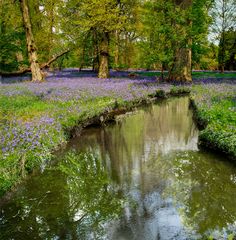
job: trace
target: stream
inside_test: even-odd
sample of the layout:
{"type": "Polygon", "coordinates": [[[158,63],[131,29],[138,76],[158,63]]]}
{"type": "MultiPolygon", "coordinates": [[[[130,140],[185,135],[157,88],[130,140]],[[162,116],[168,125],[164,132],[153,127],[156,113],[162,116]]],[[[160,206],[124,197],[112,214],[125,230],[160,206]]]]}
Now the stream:
{"type": "Polygon", "coordinates": [[[231,234],[236,232],[236,166],[228,161],[225,157],[199,149],[197,145],[198,137],[198,130],[193,120],[193,114],[189,106],[189,97],[167,99],[158,103],[139,108],[133,112],[118,116],[115,122],[102,127],[92,126],[84,130],[80,136],[71,140],[66,147],[58,153],[52,164],[44,166],[19,186],[17,190],[8,201],[1,205],[0,214],[0,240],[63,239],[80,239],[139,240],[202,239],[211,236],[217,239],[226,239],[231,234]]]}

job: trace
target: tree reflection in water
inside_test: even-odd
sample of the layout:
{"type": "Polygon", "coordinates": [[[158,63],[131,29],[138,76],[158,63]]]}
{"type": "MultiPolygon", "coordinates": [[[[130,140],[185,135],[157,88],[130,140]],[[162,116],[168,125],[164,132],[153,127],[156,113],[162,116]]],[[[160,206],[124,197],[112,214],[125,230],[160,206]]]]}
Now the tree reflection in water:
{"type": "Polygon", "coordinates": [[[179,206],[179,211],[183,219],[185,225],[189,226],[199,233],[206,235],[213,235],[216,239],[236,231],[236,206],[235,202],[236,196],[236,170],[234,165],[223,161],[219,161],[216,156],[206,152],[202,153],[189,151],[189,152],[180,153],[170,162],[171,166],[171,172],[172,178],[171,183],[165,191],[165,194],[173,196],[175,204],[179,206]]]}
{"type": "Polygon", "coordinates": [[[70,208],[74,213],[74,221],[78,223],[77,228],[80,238],[84,239],[88,239],[91,237],[96,239],[100,235],[104,235],[104,227],[108,220],[113,220],[119,217],[121,213],[123,203],[119,189],[119,187],[112,184],[107,172],[103,165],[101,163],[100,159],[91,152],[77,154],[74,150],[66,155],[63,162],[59,167],[62,172],[66,175],[67,186],[70,203],[70,208]]]}
{"type": "Polygon", "coordinates": [[[34,239],[109,239],[137,240],[204,239],[205,235],[212,235],[217,239],[226,239],[227,233],[236,232],[236,167],[222,160],[220,156],[200,151],[197,146],[198,131],[193,121],[192,113],[189,109],[189,97],[172,99],[158,104],[145,107],[134,113],[122,117],[115,124],[100,128],[93,127],[86,130],[78,139],[73,139],[61,156],[57,166],[53,166],[26,181],[12,199],[0,211],[0,239],[15,239],[19,240],[34,239]]]}
{"type": "Polygon", "coordinates": [[[64,155],[62,161],[57,168],[52,167],[45,170],[42,174],[35,176],[24,184],[22,186],[10,202],[4,205],[0,212],[0,239],[18,239],[16,240],[40,239],[100,239],[104,234],[106,227],[106,223],[117,218],[120,214],[124,202],[121,197],[120,190],[116,185],[112,185],[109,177],[100,160],[96,155],[89,152],[85,153],[77,153],[73,150],[64,155]]]}

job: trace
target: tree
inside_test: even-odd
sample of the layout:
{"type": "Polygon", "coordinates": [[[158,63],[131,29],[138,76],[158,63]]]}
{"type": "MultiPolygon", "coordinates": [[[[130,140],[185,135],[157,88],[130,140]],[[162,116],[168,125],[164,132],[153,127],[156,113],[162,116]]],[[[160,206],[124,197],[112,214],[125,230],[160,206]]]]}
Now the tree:
{"type": "Polygon", "coordinates": [[[181,36],[178,41],[173,42],[177,47],[172,46],[175,51],[174,61],[172,66],[169,72],[169,79],[171,80],[188,82],[192,81],[192,77],[191,73],[192,69],[192,38],[191,34],[192,22],[191,16],[192,4],[192,0],[175,0],[174,5],[178,16],[180,20],[178,22],[177,20],[173,23],[173,27],[178,31],[181,36]]]}
{"type": "Polygon", "coordinates": [[[192,4],[191,0],[176,1],[170,0],[165,1],[163,0],[155,0],[154,2],[150,1],[146,3],[147,12],[144,21],[144,25],[148,26],[147,36],[148,40],[146,47],[148,54],[148,65],[159,65],[162,70],[167,69],[169,72],[168,80],[184,81],[191,81],[191,69],[192,53],[191,49],[192,45],[192,35],[191,37],[192,21],[191,16],[192,4]]]}
{"type": "Polygon", "coordinates": [[[63,21],[62,9],[63,7],[63,0],[43,0],[45,1],[37,0],[28,0],[29,10],[31,14],[31,19],[32,29],[36,46],[37,46],[37,50],[39,61],[42,63],[47,61],[65,50],[70,48],[70,44],[63,31],[61,26],[63,21]]]}
{"type": "Polygon", "coordinates": [[[213,36],[219,43],[219,52],[218,56],[219,70],[224,73],[225,66],[227,59],[227,50],[226,52],[227,44],[226,37],[227,31],[231,30],[236,29],[236,1],[234,0],[215,0],[211,10],[210,13],[212,17],[213,21],[211,28],[211,31],[213,36]]]}
{"type": "Polygon", "coordinates": [[[142,40],[139,44],[141,55],[142,62],[144,62],[146,69],[156,69],[161,68],[163,70],[168,68],[168,64],[173,61],[173,51],[171,47],[171,43],[174,37],[174,33],[172,28],[173,16],[172,12],[173,10],[173,5],[170,1],[158,0],[152,2],[150,1],[145,3],[143,11],[142,21],[143,23],[142,40]]]}
{"type": "Polygon", "coordinates": [[[22,27],[21,18],[22,18],[21,14],[20,9],[13,4],[11,0],[6,0],[4,1],[0,1],[0,50],[1,48],[0,55],[0,72],[20,69],[28,64],[27,59],[27,52],[26,47],[24,30],[22,27]]]}
{"type": "MultiPolygon", "coordinates": [[[[179,19],[174,23],[177,37],[178,35],[177,31],[182,36],[177,38],[180,41],[174,41],[175,47],[176,45],[175,52],[174,62],[172,67],[169,72],[169,80],[185,81],[187,82],[192,81],[192,74],[191,76],[192,68],[192,64],[193,60],[200,61],[195,58],[202,54],[206,45],[209,22],[208,10],[212,0],[175,0],[175,6],[177,6],[177,13],[176,17],[179,19]]],[[[174,47],[172,44],[172,50],[174,47]]]]}
{"type": "Polygon", "coordinates": [[[143,43],[145,51],[143,58],[145,58],[148,67],[159,66],[162,70],[167,69],[169,73],[168,79],[172,81],[191,81],[192,79],[191,73],[192,69],[192,60],[197,61],[197,57],[203,52],[202,49],[205,44],[206,46],[207,37],[208,23],[209,23],[207,11],[209,1],[205,0],[190,0],[176,1],[170,0],[166,1],[162,0],[148,1],[145,6],[146,10],[144,18],[145,34],[143,43]]]}
{"type": "Polygon", "coordinates": [[[118,2],[115,0],[93,0],[89,1],[83,0],[81,1],[71,0],[67,2],[67,15],[73,25],[80,29],[79,31],[82,36],[89,32],[93,32],[96,36],[96,40],[98,44],[99,58],[99,69],[98,78],[109,78],[109,45],[111,36],[115,31],[119,31],[124,26],[126,17],[122,12],[118,5],[118,2]]]}
{"type": "Polygon", "coordinates": [[[220,65],[223,66],[223,69],[228,70],[236,70],[236,30],[229,30],[225,32],[221,36],[219,47],[218,60],[220,65]]]}
{"type": "Polygon", "coordinates": [[[111,34],[111,54],[114,59],[113,67],[117,69],[124,68],[128,68],[133,66],[135,59],[135,48],[137,41],[140,37],[139,26],[140,10],[142,7],[142,3],[137,0],[117,0],[117,6],[119,9],[119,14],[125,18],[125,22],[118,31],[117,30],[111,34]]]}
{"type": "MultiPolygon", "coordinates": [[[[37,47],[37,60],[41,69],[48,67],[53,64],[58,64],[58,58],[61,58],[70,51],[68,40],[66,40],[60,32],[59,22],[60,16],[59,11],[60,13],[61,0],[45,0],[45,2],[29,0],[26,1],[28,8],[28,14],[30,11],[30,20],[31,30],[34,42],[37,47]]],[[[15,4],[15,1],[12,0],[0,1],[0,12],[1,16],[0,21],[0,29],[1,33],[0,44],[1,51],[0,52],[0,74],[4,76],[20,75],[31,71],[30,56],[28,53],[27,35],[24,26],[22,11],[20,4],[15,4]]]]}
{"type": "Polygon", "coordinates": [[[156,69],[169,70],[169,80],[186,81],[191,81],[191,75],[192,61],[196,64],[200,61],[202,55],[207,47],[208,10],[208,6],[211,0],[148,0],[144,1],[138,0],[66,0],[35,0],[19,0],[21,7],[14,5],[12,0],[6,0],[2,5],[8,10],[8,14],[1,13],[1,30],[3,36],[0,41],[1,50],[1,72],[5,74],[9,71],[15,74],[29,72],[28,64],[32,69],[33,79],[40,79],[38,75],[42,66],[48,66],[47,62],[58,64],[57,60],[58,56],[62,56],[69,49],[74,48],[62,65],[70,67],[92,67],[97,71],[100,78],[109,78],[109,67],[122,68],[139,67],[149,69],[156,69]],[[8,21],[10,15],[12,19],[19,18],[21,9],[24,28],[21,21],[17,23],[12,20],[8,21]],[[10,43],[5,43],[6,39],[10,39],[10,43]],[[28,51],[29,63],[26,56],[28,51]],[[24,32],[26,36],[23,40],[24,32]]]}
{"type": "Polygon", "coordinates": [[[25,31],[26,37],[27,47],[30,65],[31,72],[32,74],[32,81],[36,82],[40,82],[44,81],[44,78],[39,65],[38,60],[37,52],[33,34],[32,30],[31,21],[29,13],[29,9],[27,0],[19,0],[21,9],[23,23],[25,31]]]}

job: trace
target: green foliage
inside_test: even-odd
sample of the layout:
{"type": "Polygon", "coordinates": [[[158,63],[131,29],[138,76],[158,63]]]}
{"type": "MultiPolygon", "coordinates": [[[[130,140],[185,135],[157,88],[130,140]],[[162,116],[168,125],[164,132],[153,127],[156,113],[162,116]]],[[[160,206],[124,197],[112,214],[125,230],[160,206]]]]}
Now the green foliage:
{"type": "Polygon", "coordinates": [[[59,166],[60,171],[61,171],[66,175],[67,179],[70,183],[68,186],[68,191],[70,192],[70,196],[73,196],[73,201],[70,205],[76,204],[79,209],[83,212],[85,216],[89,218],[93,225],[96,221],[100,225],[109,219],[113,219],[114,217],[118,217],[122,209],[122,202],[119,198],[119,194],[115,190],[115,186],[111,186],[111,181],[106,170],[102,164],[101,160],[91,152],[92,153],[79,153],[72,151],[66,155],[64,160],[59,166]]]}
{"type": "Polygon", "coordinates": [[[224,65],[224,69],[227,70],[236,70],[236,47],[235,49],[236,43],[236,30],[232,30],[234,29],[230,30],[221,34],[221,36],[219,46],[218,61],[220,65],[224,65]],[[224,33],[224,37],[223,35],[224,33]]]}
{"type": "Polygon", "coordinates": [[[0,6],[0,49],[1,49],[0,54],[0,71],[5,71],[16,70],[19,68],[23,67],[28,64],[27,56],[25,39],[24,32],[21,22],[21,14],[19,8],[19,6],[16,2],[15,6],[10,0],[1,1],[0,6]]]}
{"type": "MultiPolygon", "coordinates": [[[[188,8],[183,7],[183,4],[175,5],[173,1],[156,1],[124,0],[120,1],[114,0],[101,0],[83,1],[71,0],[66,1],[58,0],[52,0],[38,1],[28,0],[33,31],[40,63],[46,62],[55,55],[68,48],[74,49],[70,54],[59,59],[51,65],[56,68],[69,67],[92,67],[96,70],[99,63],[100,45],[103,33],[109,33],[110,47],[109,52],[110,67],[121,68],[171,69],[175,61],[176,50],[191,46],[193,64],[194,68],[208,69],[206,68],[217,69],[217,60],[215,50],[209,46],[207,38],[208,27],[210,22],[209,14],[210,0],[195,0],[190,4],[186,1],[188,8]]],[[[25,34],[22,23],[19,5],[10,0],[1,2],[1,19],[0,26],[2,35],[0,40],[1,54],[1,71],[10,71],[19,70],[29,66],[25,40],[25,34]]],[[[227,50],[229,56],[233,55],[227,50]]]]}
{"type": "Polygon", "coordinates": [[[172,63],[174,55],[174,48],[172,48],[172,43],[177,37],[173,30],[172,22],[178,17],[174,13],[174,6],[171,1],[158,1],[150,2],[148,1],[144,6],[143,16],[142,19],[144,27],[143,32],[143,38],[147,40],[140,41],[139,45],[141,53],[141,57],[145,68],[149,69],[157,67],[156,64],[161,64],[166,65],[172,63]]]}
{"type": "MultiPolygon", "coordinates": [[[[211,71],[193,71],[192,74],[193,78],[198,79],[216,78],[234,78],[236,77],[236,73],[234,72],[223,73],[211,71]]],[[[161,72],[157,71],[149,71],[151,72],[145,71],[141,72],[140,70],[140,72],[136,72],[134,73],[141,76],[154,77],[159,77],[161,76],[161,72]]],[[[168,74],[168,72],[164,72],[164,76],[167,76],[168,74]]]]}
{"type": "Polygon", "coordinates": [[[165,91],[163,90],[157,90],[155,94],[155,97],[164,98],[166,98],[167,97],[165,91]]]}
{"type": "Polygon", "coordinates": [[[230,156],[234,159],[236,159],[236,112],[235,95],[235,91],[234,87],[230,88],[226,86],[215,87],[210,89],[210,91],[207,87],[199,86],[195,86],[193,89],[193,94],[194,100],[196,107],[198,121],[206,128],[200,133],[199,139],[202,145],[218,150],[230,156]]]}
{"type": "MultiPolygon", "coordinates": [[[[64,3],[60,0],[46,0],[42,1],[28,0],[30,15],[32,24],[33,32],[39,58],[40,63],[46,62],[54,56],[62,52],[62,49],[67,49],[70,45],[67,37],[62,31],[61,26],[63,23],[63,11],[62,11],[64,3]]],[[[53,66],[60,67],[60,63],[58,59],[58,61],[53,63],[53,66]]]]}
{"type": "MultiPolygon", "coordinates": [[[[144,96],[148,96],[147,89],[143,90],[141,89],[136,92],[132,89],[132,85],[127,85],[124,98],[120,97],[120,92],[114,88],[105,94],[102,90],[98,96],[95,96],[88,79],[89,89],[82,91],[80,89],[74,90],[60,87],[60,84],[53,87],[49,84],[49,88],[45,90],[45,85],[32,85],[29,83],[9,85],[3,85],[0,90],[0,149],[0,157],[2,160],[0,164],[0,193],[1,195],[8,190],[18,182],[34,168],[42,165],[52,157],[51,153],[58,147],[66,142],[69,134],[72,129],[80,124],[86,123],[90,119],[100,116],[103,113],[115,108],[122,107],[130,108],[141,101],[144,96]],[[128,92],[129,101],[125,99],[128,92]],[[87,92],[91,90],[92,94],[87,92]]],[[[150,91],[154,92],[154,89],[150,91]]]]}
{"type": "Polygon", "coordinates": [[[170,91],[171,96],[172,95],[176,95],[178,96],[182,94],[189,94],[191,91],[192,90],[188,87],[182,86],[178,86],[176,87],[172,87],[170,91]]]}
{"type": "Polygon", "coordinates": [[[234,52],[235,46],[235,32],[236,24],[235,26],[236,12],[236,7],[235,0],[216,0],[212,1],[212,5],[209,12],[212,19],[212,23],[210,27],[211,32],[211,36],[215,42],[217,40],[219,44],[218,59],[219,69],[223,72],[225,68],[231,70],[235,69],[235,50],[234,52]]]}

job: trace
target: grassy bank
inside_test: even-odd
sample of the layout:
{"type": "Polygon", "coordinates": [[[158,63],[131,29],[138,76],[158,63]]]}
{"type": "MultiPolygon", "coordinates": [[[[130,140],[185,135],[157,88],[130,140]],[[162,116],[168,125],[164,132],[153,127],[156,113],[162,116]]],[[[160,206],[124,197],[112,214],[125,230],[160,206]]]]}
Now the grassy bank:
{"type": "Polygon", "coordinates": [[[222,152],[229,156],[231,158],[236,161],[236,85],[230,84],[209,84],[207,85],[197,85],[193,86],[192,91],[192,99],[195,107],[197,120],[199,124],[203,129],[200,133],[199,140],[199,144],[217,151],[222,152]]]}
{"type": "MultiPolygon", "coordinates": [[[[202,79],[212,78],[219,79],[225,79],[229,78],[234,79],[236,78],[236,72],[225,72],[223,73],[215,71],[193,71],[192,74],[193,79],[197,79],[195,80],[202,79]]],[[[161,72],[159,71],[141,71],[137,72],[133,72],[139,76],[148,77],[159,77],[161,76],[161,72]]],[[[164,76],[168,77],[168,73],[166,72],[164,72],[164,76]]]]}
{"type": "Polygon", "coordinates": [[[127,79],[103,80],[95,78],[62,78],[60,79],[56,78],[50,79],[45,83],[39,84],[28,83],[6,84],[1,84],[0,95],[0,178],[0,195],[2,195],[36,167],[44,164],[51,159],[53,150],[65,143],[69,138],[68,134],[72,128],[86,122],[89,119],[96,117],[113,109],[123,107],[128,108],[140,101],[155,93],[157,88],[167,92],[171,87],[167,85],[159,86],[155,82],[148,80],[131,80],[127,79]]]}
{"type": "MultiPolygon", "coordinates": [[[[184,93],[189,92],[189,88],[176,87],[166,84],[159,84],[153,79],[134,80],[122,78],[118,78],[105,80],[101,80],[94,77],[70,77],[62,76],[60,77],[49,77],[47,82],[40,84],[35,84],[30,82],[10,84],[2,84],[0,90],[0,192],[0,196],[2,195],[36,167],[41,166],[51,159],[53,151],[61,145],[66,143],[69,137],[68,133],[76,126],[80,126],[90,119],[96,118],[102,114],[120,108],[129,108],[137,104],[143,100],[154,96],[162,98],[171,95],[180,95],[184,93]]],[[[232,84],[204,84],[192,86],[192,95],[197,111],[198,120],[206,127],[200,134],[200,142],[209,147],[222,151],[235,158],[236,154],[236,121],[235,100],[236,86],[232,84]]]]}

